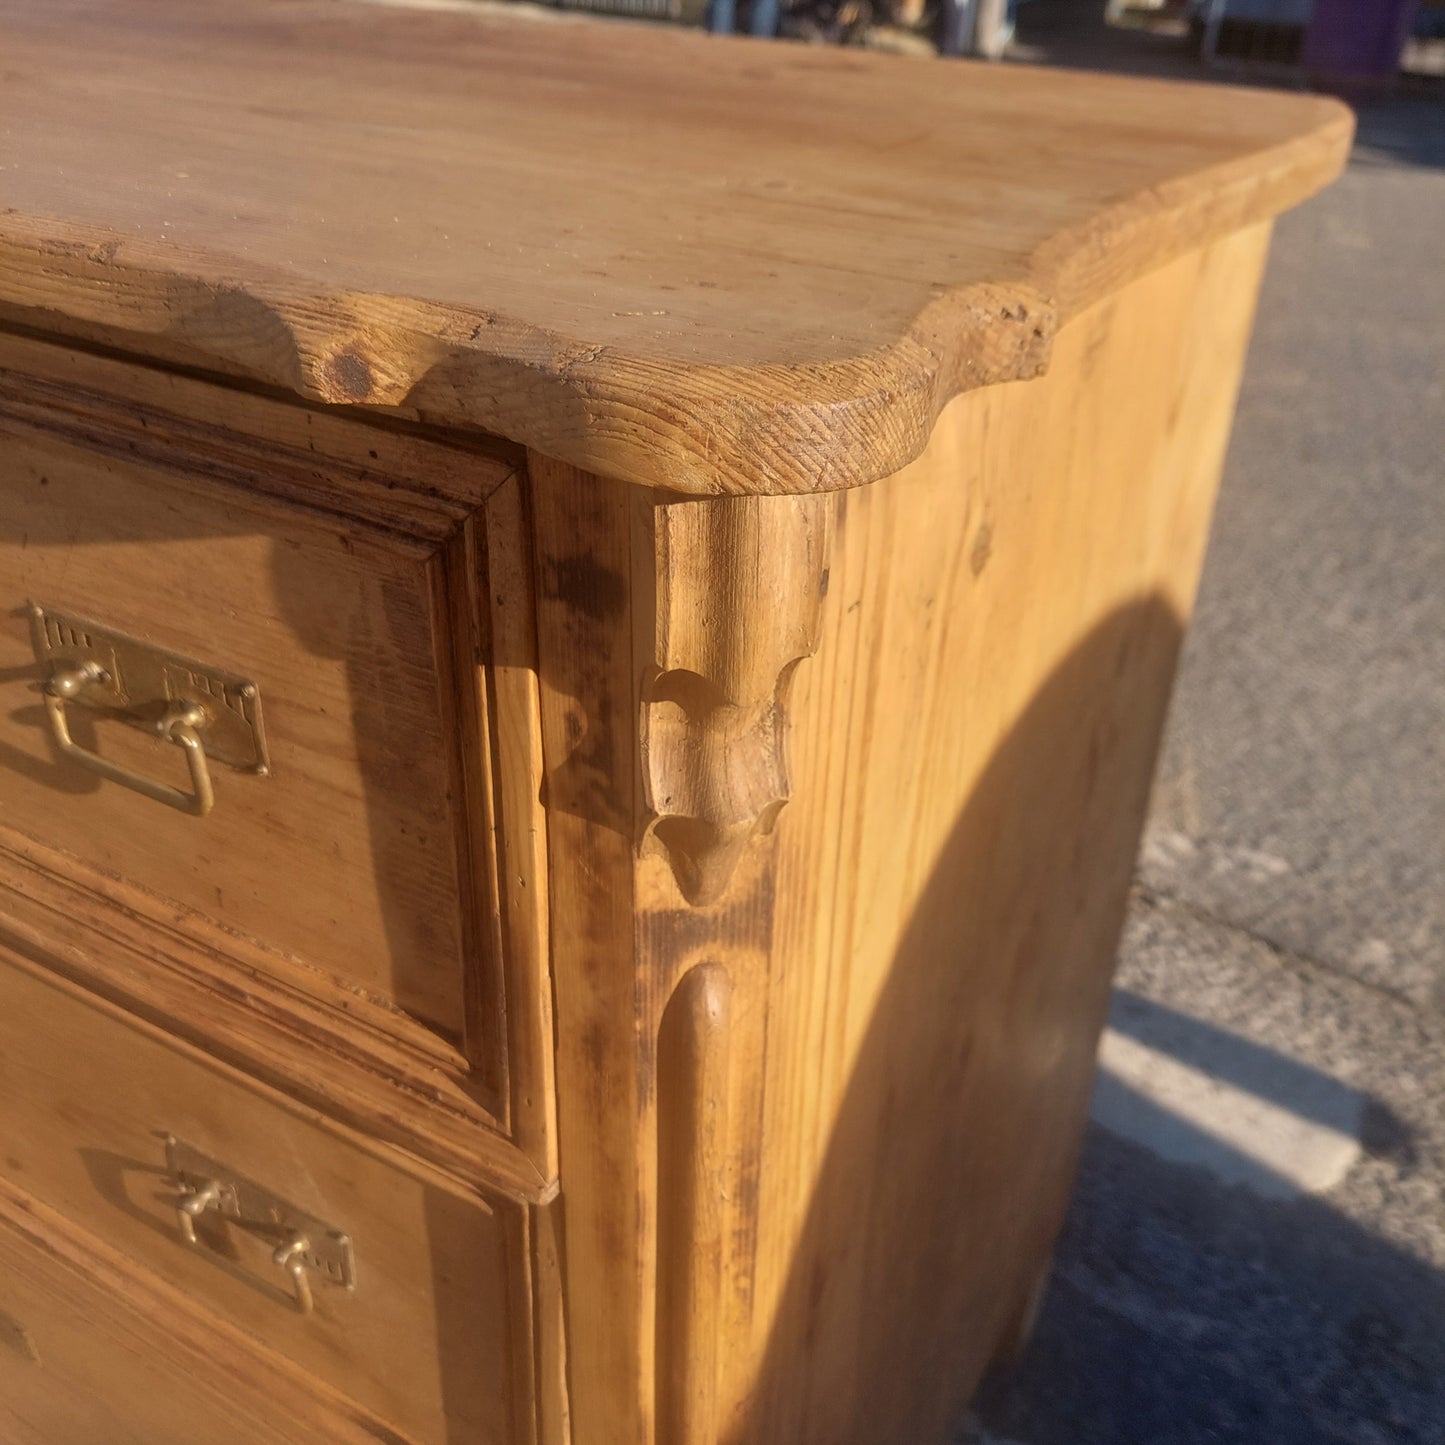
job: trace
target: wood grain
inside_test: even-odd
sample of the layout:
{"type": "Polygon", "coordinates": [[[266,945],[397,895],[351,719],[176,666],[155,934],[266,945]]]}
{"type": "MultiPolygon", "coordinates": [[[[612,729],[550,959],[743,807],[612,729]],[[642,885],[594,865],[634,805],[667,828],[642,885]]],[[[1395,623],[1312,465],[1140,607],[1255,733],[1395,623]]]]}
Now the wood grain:
{"type": "Polygon", "coordinates": [[[564,1252],[561,1238],[562,1208],[559,1201],[532,1210],[533,1317],[536,1323],[535,1350],[538,1445],[570,1445],[572,1438],[568,1368],[567,1300],[564,1273],[564,1252]]]}
{"type": "MultiPolygon", "coordinates": [[[[461,1041],[464,1037],[462,912],[446,722],[451,675],[436,609],[443,582],[438,543],[260,496],[220,469],[216,455],[185,450],[162,432],[128,457],[47,435],[4,401],[25,388],[0,376],[0,586],[9,602],[0,636],[7,822],[281,950],[461,1041]],[[265,779],[215,767],[216,812],[198,820],[149,801],[56,755],[35,689],[40,677],[23,608],[29,599],[252,679],[259,686],[273,768],[265,779]]],[[[88,746],[147,775],[184,777],[177,750],[115,722],[86,726],[88,746]]],[[[78,440],[97,443],[105,417],[97,406],[78,440]]],[[[267,466],[263,453],[250,458],[253,473],[267,466]]]]}
{"type": "Polygon", "coordinates": [[[522,463],[521,449],[474,430],[440,430],[378,411],[302,400],[291,394],[205,378],[99,350],[57,343],[40,335],[0,330],[0,372],[4,373],[6,411],[16,419],[56,436],[84,435],[92,446],[131,455],[153,434],[166,446],[201,457],[203,469],[233,467],[247,488],[382,528],[442,540],[522,463]]]}
{"type": "MultiPolygon", "coordinates": [[[[559,1034],[557,1073],[575,1445],[886,1445],[943,1440],[988,1359],[1004,1346],[1040,1281],[1069,1190],[1124,902],[1177,650],[1193,596],[1268,235],[1263,224],[1148,274],[1065,327],[1048,378],[974,391],[954,401],[923,457],[892,478],[832,500],[815,650],[797,665],[778,726],[791,734],[791,791],[772,832],[754,832],[716,896],[698,902],[648,832],[648,704],[670,597],[703,590],[746,600],[726,625],[767,654],[817,518],[784,499],[760,499],[756,532],[700,518],[678,528],[674,510],[735,507],[735,501],[660,502],[638,489],[532,458],[559,1034]],[[583,1324],[597,1300],[607,1300],[608,1329],[583,1324]]],[[[699,765],[725,770],[727,741],[699,765]]]]}
{"type": "Polygon", "coordinates": [[[6,1101],[4,1177],[396,1428],[429,1445],[507,1445],[530,1436],[531,1401],[519,1399],[512,1383],[517,1350],[531,1349],[518,1209],[469,1192],[248,1082],[194,1050],[175,1045],[0,947],[0,1088],[6,1101]],[[315,1314],[301,1316],[270,1256],[272,1241],[252,1238],[231,1226],[198,1224],[201,1248],[186,1248],[176,1231],[174,1182],[165,1172],[162,1136],[169,1131],[353,1238],[357,1263],[356,1293],[317,1285],[315,1314]]]}
{"type": "MultiPolygon", "coordinates": [[[[221,809],[209,820],[185,819],[52,756],[21,614],[7,622],[9,668],[0,688],[14,703],[4,728],[4,822],[32,836],[8,840],[42,875],[4,864],[16,887],[41,891],[15,914],[50,918],[27,948],[61,940],[77,967],[224,1049],[246,1051],[256,1066],[396,1138],[408,1131],[422,1151],[472,1176],[481,1155],[507,1187],[538,1196],[555,1180],[544,826],[535,784],[539,750],[528,526],[514,452],[479,438],[443,438],[415,426],[337,415],[27,338],[0,336],[0,583],[17,615],[28,596],[63,604],[193,655],[219,656],[258,679],[273,745],[272,776],[264,781],[216,770],[221,809]],[[104,934],[138,917],[170,947],[138,950],[124,978],[108,977],[104,934]],[[105,895],[123,918],[109,925],[84,895],[105,895]],[[477,1135],[479,1128],[508,1134],[527,1157],[477,1135]],[[322,1037],[330,1047],[322,1067],[310,1055],[322,1037]],[[92,866],[61,860],[56,844],[92,866]]],[[[99,727],[99,744],[151,772],[175,766],[169,749],[112,724],[99,727]]]]}
{"type": "MultiPolygon", "coordinates": [[[[79,866],[73,858],[0,828],[0,939],[7,947],[73,980],[234,1066],[380,1141],[407,1149],[461,1181],[480,1182],[525,1202],[555,1194],[556,1175],[542,1173],[522,1134],[514,1141],[499,1132],[497,1119],[477,1103],[467,1060],[425,1029],[401,1029],[394,1011],[369,1006],[352,992],[294,984],[277,956],[123,883],[79,866]]],[[[519,1055],[514,1073],[519,1085],[525,1077],[519,1055]]]]}
{"type": "Polygon", "coordinates": [[[0,1437],[9,1445],[187,1445],[200,1437],[221,1445],[316,1445],[420,1445],[325,1387],[199,1308],[183,1291],[136,1270],[121,1254],[70,1226],[58,1215],[0,1179],[0,1437]]]}
{"type": "Polygon", "coordinates": [[[639,700],[632,588],[635,495],[626,487],[599,485],[567,465],[534,456],[528,468],[536,553],[538,659],[548,831],[552,957],[556,1004],[556,1061],[559,1162],[570,1179],[561,1203],[568,1324],[568,1374],[574,1438],[641,1445],[648,1440],[655,1340],[651,1327],[655,1265],[650,1255],[653,1159],[636,1123],[649,1117],[637,1053],[654,1024],[644,1007],[649,982],[636,967],[632,878],[634,849],[639,832],[640,769],[636,746],[639,700]],[[605,1309],[605,1327],[591,1330],[581,1322],[590,1309],[605,1309]]]}
{"type": "Polygon", "coordinates": [[[112,342],[148,356],[263,379],[313,399],[389,407],[494,431],[549,455],[624,480],[694,493],[809,492],[858,485],[892,472],[922,450],[941,407],[958,391],[1043,370],[1058,326],[1140,274],[1298,202],[1337,173],[1351,140],[1350,113],[1332,101],[1274,93],[754,44],[668,30],[573,21],[542,26],[521,17],[279,0],[196,6],[181,0],[56,0],[41,7],[12,0],[0,12],[7,81],[0,95],[0,317],[112,342]]]}
{"type": "Polygon", "coordinates": [[[476,782],[487,798],[480,820],[491,825],[477,850],[484,859],[497,926],[495,948],[505,977],[510,1129],[543,1180],[555,1182],[557,1174],[553,1006],[548,905],[547,823],[540,793],[542,762],[530,521],[522,478],[513,474],[487,501],[481,532],[486,556],[476,555],[483,644],[462,674],[472,680],[477,702],[475,754],[487,775],[476,782]]]}
{"type": "Polygon", "coordinates": [[[778,916],[768,1006],[768,1054],[753,1361],[734,1350],[731,1395],[748,1402],[748,1430],[736,1439],[839,1445],[944,1440],[989,1357],[1004,1348],[1045,1270],[1070,1190],[1128,888],[1177,652],[1192,604],[1268,235],[1260,226],[1142,279],[1066,328],[1049,378],[960,397],[918,463],[880,486],[849,494],[831,564],[830,605],[814,659],[799,669],[792,705],[795,794],[778,823],[778,916]],[[944,528],[937,521],[960,490],[967,500],[944,528]]]}

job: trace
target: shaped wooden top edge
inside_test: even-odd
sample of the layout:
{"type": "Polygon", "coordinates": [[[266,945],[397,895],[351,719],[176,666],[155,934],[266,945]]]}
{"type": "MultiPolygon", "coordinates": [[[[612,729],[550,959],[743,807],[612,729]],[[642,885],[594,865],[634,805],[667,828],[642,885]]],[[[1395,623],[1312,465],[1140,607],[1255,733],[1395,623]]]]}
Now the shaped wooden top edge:
{"type": "Polygon", "coordinates": [[[1038,246],[1022,274],[941,290],[900,337],[863,355],[797,366],[676,364],[562,337],[498,316],[407,297],[322,291],[283,272],[226,266],[225,258],[13,212],[0,215],[0,318],[66,336],[96,337],[149,360],[198,365],[284,387],[311,401],[400,411],[439,424],[479,427],[586,470],[681,495],[804,494],[868,484],[901,468],[923,451],[939,412],[955,396],[974,387],[1036,376],[1046,369],[1055,331],[1077,313],[1151,269],[1300,203],[1332,181],[1344,166],[1353,135],[1353,112],[1326,97],[1289,98],[1314,120],[1275,146],[1181,176],[1112,204],[1038,246]]]}
{"type": "MultiPolygon", "coordinates": [[[[1035,249],[1030,272],[1058,305],[1061,323],[1130,280],[1257,222],[1269,220],[1311,198],[1339,177],[1348,159],[1355,134],[1355,114],[1345,103],[1327,96],[1289,97],[1315,123],[1276,145],[1167,180],[1100,210],[1081,226],[1062,231],[1035,249]]],[[[1241,89],[1244,104],[1250,95],[1241,89]]]]}

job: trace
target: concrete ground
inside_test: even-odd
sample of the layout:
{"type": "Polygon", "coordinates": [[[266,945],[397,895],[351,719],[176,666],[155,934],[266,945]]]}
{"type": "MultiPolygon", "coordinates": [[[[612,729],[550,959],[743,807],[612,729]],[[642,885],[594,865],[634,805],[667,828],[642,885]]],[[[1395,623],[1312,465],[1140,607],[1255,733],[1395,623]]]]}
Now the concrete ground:
{"type": "MultiPolygon", "coordinates": [[[[1039,1445],[1218,1445],[1445,1443],[1445,247],[1445,86],[1433,82],[1361,111],[1359,146],[1341,183],[1279,223],[1194,629],[1186,653],[1121,962],[1121,1003],[1230,1044],[1235,1058],[1274,1061],[1253,1078],[1314,1079],[1313,1097],[1359,1091],[1360,1152],[1324,1192],[1257,1191],[1094,1126],[1039,1327],[1024,1360],[986,1385],[969,1438],[1039,1445]]],[[[1018,53],[1033,60],[1198,76],[1178,40],[1103,31],[1101,5],[1035,0],[1020,9],[1018,53]]]]}

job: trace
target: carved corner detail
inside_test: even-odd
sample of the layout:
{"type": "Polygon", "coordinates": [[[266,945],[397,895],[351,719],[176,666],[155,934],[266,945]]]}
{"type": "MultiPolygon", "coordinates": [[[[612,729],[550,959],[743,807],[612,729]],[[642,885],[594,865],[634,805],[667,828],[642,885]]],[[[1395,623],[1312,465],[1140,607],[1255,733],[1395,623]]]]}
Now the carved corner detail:
{"type": "Polygon", "coordinates": [[[786,760],[787,698],[796,665],[815,649],[821,601],[827,585],[827,542],[833,499],[826,497],[737,497],[664,504],[655,509],[654,529],[657,587],[655,663],[644,683],[641,720],[642,774],[648,812],[644,841],[653,840],[665,852],[680,890],[690,905],[707,905],[722,896],[741,855],[755,835],[769,833],[790,792],[786,760]]]}

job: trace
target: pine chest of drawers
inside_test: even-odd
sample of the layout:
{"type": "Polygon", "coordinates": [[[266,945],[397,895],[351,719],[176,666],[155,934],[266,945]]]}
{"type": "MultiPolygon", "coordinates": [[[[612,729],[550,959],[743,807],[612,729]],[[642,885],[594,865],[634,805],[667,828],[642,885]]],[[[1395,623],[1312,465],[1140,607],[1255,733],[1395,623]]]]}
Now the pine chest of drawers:
{"type": "Polygon", "coordinates": [[[0,1440],[54,1445],[401,1440],[416,1445],[870,1445],[941,1441],[987,1363],[1023,1336],[1067,1198],[1155,745],[1200,561],[1271,218],[1330,180],[1349,145],[1349,115],[1328,101],[756,45],[639,27],[296,0],[61,2],[0,5],[0,1251],[0,1440]]]}

